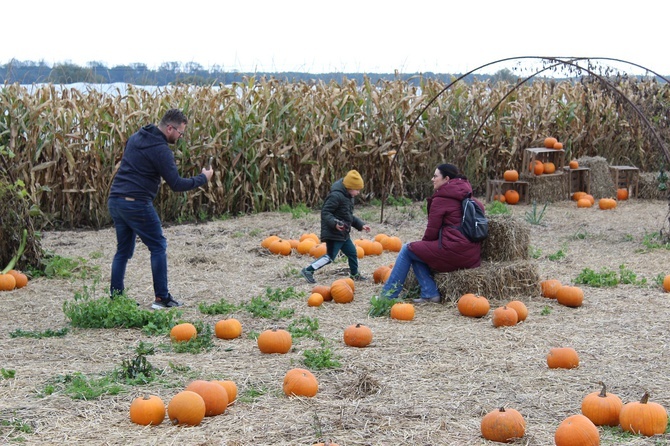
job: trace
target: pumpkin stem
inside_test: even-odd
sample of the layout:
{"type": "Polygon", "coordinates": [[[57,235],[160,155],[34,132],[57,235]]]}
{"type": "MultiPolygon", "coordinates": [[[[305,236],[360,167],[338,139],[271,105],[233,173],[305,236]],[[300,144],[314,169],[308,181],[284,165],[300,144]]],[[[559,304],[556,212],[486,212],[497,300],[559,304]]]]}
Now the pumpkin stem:
{"type": "Polygon", "coordinates": [[[640,401],[641,404],[647,404],[648,402],[649,396],[650,396],[648,392],[646,390],[640,401]]]}
{"type": "Polygon", "coordinates": [[[500,407],[499,412],[505,412],[505,408],[504,407],[500,407]]]}
{"type": "Polygon", "coordinates": [[[602,385],[602,389],[599,395],[597,396],[605,398],[607,396],[606,392],[606,388],[605,384],[601,381],[599,381],[598,384],[602,385]]]}

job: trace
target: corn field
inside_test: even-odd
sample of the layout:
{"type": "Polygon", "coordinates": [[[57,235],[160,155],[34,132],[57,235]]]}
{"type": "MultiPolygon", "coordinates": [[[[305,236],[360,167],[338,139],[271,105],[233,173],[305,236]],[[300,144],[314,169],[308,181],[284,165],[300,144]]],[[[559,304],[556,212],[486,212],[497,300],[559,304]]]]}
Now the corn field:
{"type": "Polygon", "coordinates": [[[290,83],[269,79],[248,78],[244,83],[216,87],[174,86],[152,92],[131,86],[121,95],[43,85],[30,90],[17,84],[0,89],[0,156],[4,182],[23,181],[29,200],[38,206],[45,218],[43,226],[63,228],[102,227],[110,224],[106,201],[114,172],[121,158],[127,138],[145,124],[158,122],[168,108],[181,108],[190,119],[186,134],[173,149],[182,176],[196,176],[212,155],[215,174],[207,187],[187,193],[175,193],[163,186],[155,202],[163,221],[181,221],[272,210],[284,205],[318,206],[333,182],[351,168],[359,170],[366,181],[362,199],[371,200],[391,195],[422,199],[431,192],[430,178],[436,165],[447,161],[462,166],[477,191],[483,191],[487,178],[501,178],[504,169],[520,169],[524,149],[541,146],[544,138],[552,135],[564,144],[566,159],[602,155],[613,165],[635,165],[643,171],[659,171],[669,164],[658,138],[668,147],[670,139],[670,87],[653,80],[609,79],[622,94],[617,94],[592,77],[574,81],[539,80],[515,89],[508,83],[455,83],[426,108],[426,104],[447,86],[441,82],[423,79],[419,88],[403,81],[320,83],[290,83]]]}

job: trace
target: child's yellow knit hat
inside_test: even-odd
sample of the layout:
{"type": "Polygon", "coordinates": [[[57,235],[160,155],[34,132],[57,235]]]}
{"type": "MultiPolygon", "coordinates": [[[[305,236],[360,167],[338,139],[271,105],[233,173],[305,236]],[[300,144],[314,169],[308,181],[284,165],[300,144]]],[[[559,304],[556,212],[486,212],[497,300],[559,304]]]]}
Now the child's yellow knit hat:
{"type": "Polygon", "coordinates": [[[345,187],[349,190],[361,190],[364,186],[364,182],[361,176],[358,171],[354,170],[350,170],[343,179],[343,183],[345,187]]]}

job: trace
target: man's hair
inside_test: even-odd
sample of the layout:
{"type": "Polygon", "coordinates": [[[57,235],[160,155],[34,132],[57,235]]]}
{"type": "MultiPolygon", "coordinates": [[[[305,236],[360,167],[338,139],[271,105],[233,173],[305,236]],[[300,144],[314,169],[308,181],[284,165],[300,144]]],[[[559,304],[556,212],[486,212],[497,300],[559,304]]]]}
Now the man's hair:
{"type": "Polygon", "coordinates": [[[160,122],[160,126],[164,127],[168,125],[174,125],[187,124],[188,120],[181,110],[177,109],[170,109],[164,115],[160,122]]]}

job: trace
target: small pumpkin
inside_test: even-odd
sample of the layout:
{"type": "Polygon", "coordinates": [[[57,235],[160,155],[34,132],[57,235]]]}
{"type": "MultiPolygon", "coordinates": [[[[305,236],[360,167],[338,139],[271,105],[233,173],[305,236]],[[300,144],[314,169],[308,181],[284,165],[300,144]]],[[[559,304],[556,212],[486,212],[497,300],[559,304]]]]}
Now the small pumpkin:
{"type": "Polygon", "coordinates": [[[332,299],[329,286],[321,285],[316,285],[312,288],[311,292],[321,294],[321,297],[322,295],[324,301],[331,301],[332,299]]]}
{"type": "Polygon", "coordinates": [[[562,285],[560,281],[555,279],[549,279],[541,282],[541,288],[542,296],[549,298],[555,299],[557,291],[559,290],[562,285]]]}
{"type": "Polygon", "coordinates": [[[509,302],[508,301],[507,306],[513,309],[517,312],[518,322],[525,321],[528,315],[528,310],[526,306],[522,301],[518,300],[513,300],[509,302]]]}
{"type": "Polygon", "coordinates": [[[314,375],[308,370],[300,368],[295,368],[288,371],[285,375],[283,382],[283,390],[286,396],[297,396],[312,397],[316,395],[318,391],[318,381],[314,375]]]}
{"type": "Polygon", "coordinates": [[[216,380],[215,383],[223,387],[227,394],[228,398],[228,406],[232,405],[235,401],[237,397],[238,391],[237,385],[234,381],[230,380],[216,380]]]}
{"type": "Polygon", "coordinates": [[[13,269],[7,272],[7,274],[9,274],[13,276],[15,280],[15,288],[18,289],[22,288],[27,285],[28,281],[28,279],[27,275],[19,271],[13,270],[13,269]]]}
{"type": "Polygon", "coordinates": [[[373,272],[373,280],[376,284],[385,282],[384,277],[385,277],[385,273],[391,269],[387,266],[387,265],[383,265],[379,267],[373,272]]]}
{"type": "Polygon", "coordinates": [[[586,192],[582,191],[577,191],[572,194],[572,200],[577,201],[578,201],[582,198],[584,198],[587,194],[586,192]]]}
{"type": "Polygon", "coordinates": [[[544,140],[544,147],[547,148],[554,148],[554,145],[558,142],[557,138],[553,137],[546,137],[544,140]]]}
{"type": "Polygon", "coordinates": [[[400,238],[396,236],[390,236],[382,240],[382,245],[384,250],[392,252],[399,252],[402,247],[402,242],[400,238]]]}
{"type": "Polygon", "coordinates": [[[146,395],[143,397],[138,397],[133,400],[130,406],[129,414],[131,422],[141,425],[158,425],[162,423],[165,417],[166,412],[166,408],[161,398],[154,395],[146,395]]]}
{"type": "Polygon", "coordinates": [[[314,233],[304,233],[300,236],[299,241],[301,242],[307,239],[312,239],[316,244],[320,244],[321,242],[318,236],[314,233]]]}
{"type": "Polygon", "coordinates": [[[170,401],[167,408],[168,418],[173,425],[183,424],[193,426],[200,424],[205,416],[206,408],[203,398],[197,393],[192,391],[185,390],[176,394],[170,401]]]}
{"type": "Polygon", "coordinates": [[[186,342],[197,337],[197,329],[193,324],[189,323],[183,323],[175,325],[170,332],[170,337],[173,342],[186,342]]]}
{"type": "Polygon", "coordinates": [[[617,204],[616,200],[609,198],[601,198],[599,201],[599,208],[602,210],[606,210],[615,209],[617,205],[617,204]]]}
{"type": "Polygon", "coordinates": [[[559,142],[557,142],[553,144],[553,149],[558,150],[562,150],[563,148],[563,143],[559,142]]]}
{"type": "Polygon", "coordinates": [[[288,241],[292,249],[293,250],[297,250],[297,248],[300,242],[296,239],[290,239],[286,240],[288,241]]]}
{"type": "Polygon", "coordinates": [[[242,326],[238,319],[233,318],[229,318],[218,321],[215,325],[215,334],[217,338],[224,339],[234,339],[242,335],[242,326]]]}
{"type": "Polygon", "coordinates": [[[546,174],[553,174],[555,171],[556,170],[555,165],[553,162],[546,162],[544,163],[543,164],[543,173],[546,174]]]}
{"type": "Polygon", "coordinates": [[[497,195],[499,194],[495,194],[493,197],[493,201],[499,201],[503,203],[507,202],[504,194],[497,195]]]}
{"type": "Polygon", "coordinates": [[[356,325],[351,325],[344,330],[343,338],[346,345],[356,347],[365,347],[371,343],[372,339],[372,332],[370,328],[364,325],[360,324],[354,324],[356,325]]]}
{"type": "Polygon", "coordinates": [[[219,415],[224,413],[228,404],[228,393],[222,386],[215,382],[202,380],[194,380],[184,390],[196,392],[204,399],[206,409],[205,414],[206,417],[219,415]]]}
{"type": "Polygon", "coordinates": [[[317,245],[317,243],[314,239],[310,238],[307,238],[299,242],[298,245],[296,249],[299,254],[305,255],[309,254],[312,248],[317,245]]]}
{"type": "Polygon", "coordinates": [[[538,176],[543,174],[544,172],[544,166],[543,162],[539,160],[535,160],[529,164],[529,171],[535,175],[538,176]]]}
{"type": "Polygon", "coordinates": [[[343,279],[340,279],[332,282],[330,291],[333,301],[337,303],[349,303],[353,301],[354,297],[354,292],[350,285],[343,279]]]}
{"type": "Polygon", "coordinates": [[[588,418],[597,426],[610,426],[614,427],[619,425],[619,416],[623,405],[622,401],[617,395],[606,392],[606,385],[602,382],[598,382],[602,387],[601,391],[589,393],[582,401],[581,408],[582,414],[588,418]]]}
{"type": "Polygon", "coordinates": [[[629,197],[629,192],[627,188],[618,188],[617,191],[617,200],[624,201],[622,200],[627,200],[629,197]]]}
{"type": "Polygon", "coordinates": [[[320,243],[315,245],[310,249],[309,254],[311,256],[318,259],[319,258],[324,256],[327,252],[327,248],[326,243],[320,243]]]}
{"type": "Polygon", "coordinates": [[[274,242],[281,239],[280,238],[280,237],[276,235],[271,235],[262,240],[261,245],[264,248],[269,249],[270,245],[274,242]]]}
{"type": "Polygon", "coordinates": [[[517,324],[518,320],[518,315],[516,311],[512,308],[505,305],[497,308],[493,312],[492,321],[493,327],[509,326],[513,326],[517,324]]]}
{"type": "Polygon", "coordinates": [[[504,180],[507,181],[511,182],[515,182],[519,180],[519,174],[517,170],[506,170],[503,175],[504,180]]]}
{"type": "Polygon", "coordinates": [[[504,195],[505,197],[505,202],[509,204],[514,205],[518,203],[520,199],[520,195],[519,194],[516,190],[511,189],[506,191],[504,195]]]}
{"type": "Polygon", "coordinates": [[[10,291],[16,288],[16,280],[14,276],[10,274],[0,274],[0,291],[10,291]]]}
{"type": "Polygon", "coordinates": [[[264,331],[257,337],[257,345],[262,353],[271,354],[275,353],[284,354],[290,350],[292,346],[292,336],[288,331],[276,327],[264,331]]]}
{"type": "Polygon", "coordinates": [[[568,417],[561,422],[555,432],[555,446],[596,446],[600,444],[600,440],[598,428],[584,415],[579,414],[568,417]]]}
{"type": "Polygon", "coordinates": [[[274,254],[279,255],[287,256],[291,254],[292,248],[290,242],[282,239],[278,239],[271,243],[268,248],[270,252],[274,254]]]}
{"type": "Polygon", "coordinates": [[[577,207],[580,208],[589,208],[594,204],[587,198],[580,198],[577,202],[577,207]]]}
{"type": "Polygon", "coordinates": [[[379,233],[374,236],[374,240],[381,243],[384,238],[388,237],[389,236],[383,233],[379,233]]]}
{"type": "Polygon", "coordinates": [[[577,169],[579,168],[579,164],[577,160],[571,160],[569,163],[569,168],[572,169],[577,169]]]}
{"type": "Polygon", "coordinates": [[[559,368],[570,369],[578,367],[579,363],[579,356],[575,349],[568,347],[564,347],[560,348],[551,348],[546,359],[548,367],[552,369],[559,368]]]}
{"type": "Polygon", "coordinates": [[[316,307],[321,305],[324,301],[323,297],[321,294],[317,293],[311,293],[307,301],[308,306],[312,307],[316,307]]]}
{"type": "Polygon", "coordinates": [[[587,193],[584,197],[590,201],[591,205],[594,205],[595,203],[595,199],[592,195],[587,193]]]}
{"type": "Polygon", "coordinates": [[[660,404],[653,402],[649,402],[649,393],[646,391],[639,402],[632,402],[624,404],[620,411],[619,418],[620,425],[623,430],[628,432],[650,436],[665,433],[668,421],[668,415],[666,409],[660,404]]]}
{"type": "Polygon", "coordinates": [[[372,241],[369,246],[369,249],[364,253],[367,255],[381,255],[384,251],[383,247],[381,243],[377,241],[372,241]]]}
{"type": "Polygon", "coordinates": [[[663,283],[663,288],[665,292],[670,292],[670,275],[666,275],[664,278],[663,283]]]}
{"type": "Polygon", "coordinates": [[[478,296],[472,293],[468,293],[461,296],[457,303],[458,312],[464,316],[478,318],[487,315],[490,309],[490,304],[487,298],[483,296],[478,296]]]}
{"type": "Polygon", "coordinates": [[[582,289],[578,287],[564,285],[559,288],[556,293],[556,298],[559,303],[566,306],[571,307],[578,307],[583,304],[584,294],[582,289]]]}
{"type": "Polygon", "coordinates": [[[410,303],[399,302],[392,305],[390,312],[390,318],[398,320],[410,321],[414,319],[415,313],[415,309],[414,305],[410,303]]]}
{"type": "Polygon", "coordinates": [[[525,434],[525,429],[526,423],[521,413],[514,409],[501,407],[486,414],[482,419],[480,429],[483,437],[488,440],[498,442],[507,443],[515,439],[522,438],[525,434]]]}

